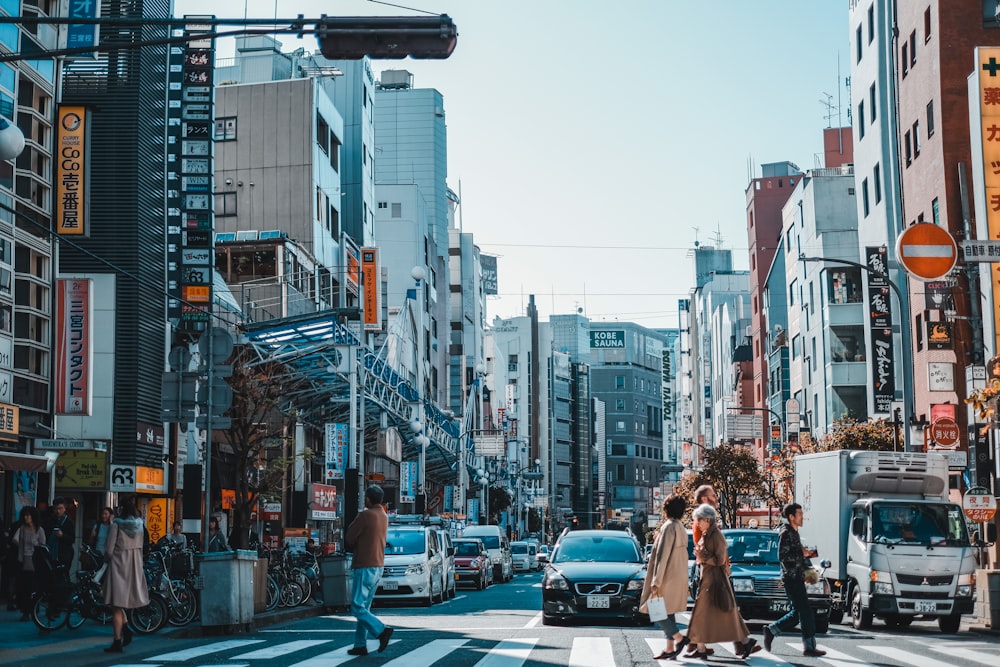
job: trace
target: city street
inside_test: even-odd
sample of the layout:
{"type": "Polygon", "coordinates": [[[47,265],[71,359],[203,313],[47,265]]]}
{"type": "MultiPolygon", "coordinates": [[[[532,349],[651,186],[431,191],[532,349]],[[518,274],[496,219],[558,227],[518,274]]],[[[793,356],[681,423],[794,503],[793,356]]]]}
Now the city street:
{"type": "MultiPolygon", "coordinates": [[[[540,573],[518,574],[511,583],[494,586],[481,593],[463,588],[455,599],[428,609],[417,607],[378,607],[375,613],[396,629],[390,647],[382,654],[375,653],[377,642],[369,641],[370,656],[356,657],[345,654],[353,642],[354,619],[346,614],[321,615],[263,628],[255,633],[197,637],[162,634],[137,638],[123,655],[106,655],[102,649],[109,643],[110,629],[86,625],[77,636],[63,629],[51,635],[52,651],[34,650],[24,659],[9,649],[0,649],[0,664],[45,667],[63,662],[81,666],[126,665],[197,667],[329,667],[340,665],[438,666],[517,667],[565,666],[570,667],[623,667],[631,665],[702,664],[695,660],[657,662],[652,658],[664,648],[662,635],[652,626],[638,628],[612,625],[551,627],[540,624],[540,573]],[[58,643],[76,636],[65,654],[54,654],[58,643]]],[[[934,623],[918,621],[906,630],[890,630],[877,622],[872,631],[860,632],[842,624],[819,638],[819,645],[829,652],[824,659],[802,658],[798,635],[778,636],[771,653],[759,652],[746,661],[752,665],[923,667],[996,665],[1000,635],[970,632],[966,623],[958,635],[941,635],[934,623]]],[[[717,644],[708,665],[744,664],[732,654],[731,645],[717,644]]],[[[759,639],[762,627],[753,622],[751,629],[759,639]]],[[[34,626],[21,625],[26,633],[36,633],[34,626]]]]}

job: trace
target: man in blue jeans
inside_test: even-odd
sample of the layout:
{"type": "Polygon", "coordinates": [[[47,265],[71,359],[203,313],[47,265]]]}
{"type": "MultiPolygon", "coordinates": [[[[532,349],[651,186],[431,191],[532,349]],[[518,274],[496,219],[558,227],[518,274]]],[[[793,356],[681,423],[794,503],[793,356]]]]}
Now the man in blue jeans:
{"type": "Polygon", "coordinates": [[[352,583],[353,587],[351,613],[358,619],[353,648],[347,650],[348,655],[368,656],[367,641],[368,635],[379,638],[378,653],[383,652],[389,643],[393,630],[381,622],[370,610],[373,599],[383,572],[388,520],[382,504],[384,493],[380,486],[372,485],[365,491],[364,502],[365,510],[359,513],[349,526],[345,538],[345,546],[352,554],[352,583]]]}
{"type": "Polygon", "coordinates": [[[806,567],[805,558],[817,555],[802,546],[798,530],[803,522],[803,513],[801,505],[791,502],[782,509],[782,516],[787,520],[779,528],[779,558],[785,592],[792,605],[792,609],[782,617],[764,628],[764,640],[765,650],[770,651],[774,637],[785,631],[792,630],[796,624],[800,624],[804,647],[803,655],[811,657],[821,657],[827,652],[817,648],[815,638],[815,617],[810,605],[805,587],[806,567]]]}

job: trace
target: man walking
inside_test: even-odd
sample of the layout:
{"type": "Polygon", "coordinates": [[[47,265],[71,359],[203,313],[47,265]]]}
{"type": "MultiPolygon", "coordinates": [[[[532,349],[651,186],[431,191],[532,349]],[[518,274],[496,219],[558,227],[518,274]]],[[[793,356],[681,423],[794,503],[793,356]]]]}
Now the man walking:
{"type": "Polygon", "coordinates": [[[364,497],[365,510],[359,513],[349,526],[345,538],[345,548],[353,553],[352,566],[352,582],[353,588],[351,612],[357,619],[354,646],[346,653],[361,656],[368,655],[367,640],[369,635],[379,638],[378,653],[383,652],[389,643],[393,630],[381,622],[370,610],[373,599],[383,572],[385,548],[388,524],[388,518],[382,505],[384,493],[381,487],[373,485],[366,489],[364,497]]]}
{"type": "Polygon", "coordinates": [[[764,627],[764,643],[766,651],[770,651],[774,637],[793,628],[800,623],[804,647],[803,655],[811,657],[821,657],[827,652],[817,648],[815,637],[815,619],[813,611],[810,606],[805,586],[806,557],[817,555],[802,546],[798,530],[803,522],[803,511],[801,505],[791,502],[782,509],[782,516],[787,520],[779,528],[779,558],[784,588],[793,608],[788,613],[773,623],[764,627]]]}

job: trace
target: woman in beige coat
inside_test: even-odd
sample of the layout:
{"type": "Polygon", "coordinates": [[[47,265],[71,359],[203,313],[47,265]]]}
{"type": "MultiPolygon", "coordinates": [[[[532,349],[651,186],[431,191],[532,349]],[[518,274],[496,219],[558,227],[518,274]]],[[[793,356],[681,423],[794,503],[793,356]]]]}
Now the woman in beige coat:
{"type": "Polygon", "coordinates": [[[659,526],[647,566],[647,573],[640,599],[640,612],[649,613],[646,604],[650,597],[659,597],[663,599],[667,618],[656,622],[667,637],[666,649],[656,659],[675,659],[688,642],[679,631],[675,618],[675,613],[686,611],[688,592],[688,572],[687,533],[681,522],[686,506],[686,500],[675,494],[670,494],[663,503],[662,512],[665,521],[659,526]],[[675,639],[679,642],[675,648],[675,639]]]}
{"type": "Polygon", "coordinates": [[[143,548],[145,540],[143,521],[139,516],[134,500],[126,500],[118,518],[114,519],[109,528],[105,551],[105,560],[110,564],[105,579],[104,602],[114,608],[113,623],[114,641],[104,652],[119,652],[132,641],[132,632],[126,624],[125,610],[140,608],[149,604],[149,596],[143,568],[143,548]]]}
{"type": "MultiPolygon", "coordinates": [[[[687,639],[693,644],[705,644],[730,641],[740,642],[742,646],[740,657],[745,660],[750,654],[760,650],[755,639],[750,636],[748,627],[740,615],[730,583],[727,562],[727,544],[717,525],[717,511],[710,505],[702,504],[691,513],[694,521],[699,523],[702,533],[700,553],[702,572],[698,594],[689,622],[687,639]]],[[[699,653],[694,656],[706,660],[707,654],[699,653]]]]}

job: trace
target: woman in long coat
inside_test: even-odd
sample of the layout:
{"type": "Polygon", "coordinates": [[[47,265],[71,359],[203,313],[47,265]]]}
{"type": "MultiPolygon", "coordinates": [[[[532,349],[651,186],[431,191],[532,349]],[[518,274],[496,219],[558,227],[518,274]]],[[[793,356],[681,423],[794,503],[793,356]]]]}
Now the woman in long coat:
{"type": "Polygon", "coordinates": [[[675,614],[686,610],[688,593],[688,572],[687,533],[681,522],[686,506],[685,499],[675,494],[670,494],[664,501],[662,512],[665,521],[659,526],[647,566],[647,573],[640,599],[640,612],[649,613],[646,604],[650,596],[663,598],[667,619],[655,621],[663,631],[667,640],[666,648],[656,659],[675,659],[688,642],[679,631],[675,618],[675,614]],[[679,642],[675,648],[675,639],[679,642]]]}
{"type": "MultiPolygon", "coordinates": [[[[740,656],[743,660],[758,650],[756,640],[750,636],[749,629],[739,613],[730,583],[727,562],[727,544],[717,525],[717,512],[711,505],[703,504],[694,510],[691,517],[699,524],[702,531],[701,546],[701,556],[702,574],[697,598],[689,622],[687,639],[693,644],[705,644],[730,641],[739,642],[743,645],[740,656]]],[[[698,652],[694,657],[705,659],[707,654],[698,652]]]]}
{"type": "Polygon", "coordinates": [[[134,501],[130,499],[125,502],[119,517],[114,519],[109,528],[105,551],[105,559],[110,564],[105,579],[104,602],[114,608],[113,623],[114,641],[104,652],[119,652],[132,641],[132,631],[127,627],[125,610],[140,608],[149,604],[149,597],[143,567],[143,550],[145,539],[143,521],[139,516],[134,501]]]}

